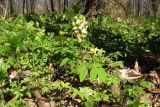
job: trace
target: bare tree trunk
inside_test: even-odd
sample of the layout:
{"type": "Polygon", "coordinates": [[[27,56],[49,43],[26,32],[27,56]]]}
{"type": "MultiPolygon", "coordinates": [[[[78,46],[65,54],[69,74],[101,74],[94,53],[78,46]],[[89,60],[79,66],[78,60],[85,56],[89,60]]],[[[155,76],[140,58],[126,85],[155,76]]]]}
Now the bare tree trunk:
{"type": "Polygon", "coordinates": [[[157,9],[156,16],[160,16],[160,2],[157,7],[157,9]]]}
{"type": "Polygon", "coordinates": [[[64,1],[63,11],[65,14],[66,10],[67,2],[69,1],[65,0],[64,1]]]}
{"type": "Polygon", "coordinates": [[[54,9],[54,4],[53,0],[50,0],[51,6],[51,12],[52,12],[56,11],[54,9]]]}
{"type": "Polygon", "coordinates": [[[151,0],[141,0],[140,5],[141,5],[140,10],[140,15],[139,13],[140,17],[142,15],[153,16],[153,10],[151,9],[153,9],[151,0]]]}
{"type": "Polygon", "coordinates": [[[152,0],[152,6],[154,14],[154,16],[158,16],[158,11],[160,11],[160,10],[158,10],[160,4],[160,0],[152,0]]]}
{"type": "Polygon", "coordinates": [[[127,14],[127,5],[126,7],[127,1],[125,0],[112,0],[114,1],[123,8],[123,9],[125,13],[126,16],[127,14]]]}
{"type": "Polygon", "coordinates": [[[22,8],[22,12],[24,15],[25,11],[25,8],[26,0],[23,0],[22,6],[23,4],[22,8]]]}
{"type": "Polygon", "coordinates": [[[61,6],[61,0],[58,0],[58,4],[59,10],[60,13],[62,9],[61,8],[62,4],[61,6]]]}
{"type": "Polygon", "coordinates": [[[75,5],[83,6],[82,7],[81,11],[83,14],[87,14],[93,13],[94,15],[99,14],[109,13],[114,14],[131,15],[131,14],[135,16],[147,15],[148,16],[160,16],[160,0],[0,0],[0,4],[2,4],[0,12],[6,17],[6,12],[10,12],[8,13],[12,14],[14,13],[19,14],[21,11],[23,14],[28,13],[33,13],[38,12],[43,13],[47,11],[48,12],[55,12],[53,11],[60,12],[67,12],[67,8],[69,8],[75,5]],[[4,6],[4,10],[3,8],[4,6]]]}
{"type": "Polygon", "coordinates": [[[13,1],[11,0],[9,0],[10,10],[10,14],[13,14],[14,12],[13,5],[13,1]]]}
{"type": "Polygon", "coordinates": [[[135,15],[133,16],[139,15],[140,9],[140,0],[128,0],[127,7],[127,15],[131,15],[129,14],[135,15]]]}
{"type": "Polygon", "coordinates": [[[48,14],[49,10],[47,0],[45,2],[47,12],[48,14]]]}
{"type": "Polygon", "coordinates": [[[30,4],[28,0],[26,0],[25,7],[27,15],[29,12],[30,14],[29,10],[30,12],[29,4],[30,4]]]}
{"type": "Polygon", "coordinates": [[[95,0],[83,0],[85,3],[85,7],[84,5],[85,8],[83,12],[83,14],[85,14],[86,15],[89,11],[92,6],[92,5],[94,1],[95,0]]]}
{"type": "MultiPolygon", "coordinates": [[[[5,9],[4,5],[0,4],[0,13],[1,11],[0,15],[5,13],[5,9]]],[[[3,14],[3,16],[4,16],[4,15],[3,14]]]]}
{"type": "Polygon", "coordinates": [[[7,1],[6,4],[4,16],[3,18],[6,19],[7,13],[8,12],[9,0],[5,0],[7,1]]]}
{"type": "Polygon", "coordinates": [[[70,9],[71,5],[71,0],[67,0],[67,5],[70,9]]]}
{"type": "Polygon", "coordinates": [[[35,12],[35,0],[30,0],[30,12],[33,13],[35,12]]]}

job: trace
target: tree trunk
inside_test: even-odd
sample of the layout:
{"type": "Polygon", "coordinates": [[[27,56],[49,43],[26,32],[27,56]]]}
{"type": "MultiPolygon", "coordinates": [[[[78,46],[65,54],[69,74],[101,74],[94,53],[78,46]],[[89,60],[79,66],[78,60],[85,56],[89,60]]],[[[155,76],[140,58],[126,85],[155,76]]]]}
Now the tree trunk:
{"type": "Polygon", "coordinates": [[[66,8],[68,5],[68,0],[64,0],[63,12],[65,13],[66,12],[66,8]]]}
{"type": "Polygon", "coordinates": [[[25,14],[25,6],[26,0],[23,0],[23,2],[22,6],[23,4],[22,9],[22,13],[25,14]]]}
{"type": "Polygon", "coordinates": [[[94,0],[83,0],[83,1],[85,4],[84,8],[85,8],[83,12],[84,15],[86,15],[89,11],[93,4],[94,0]]]}
{"type": "Polygon", "coordinates": [[[54,12],[54,4],[53,0],[50,0],[51,6],[51,12],[54,12]]]}
{"type": "Polygon", "coordinates": [[[10,14],[13,14],[14,12],[13,5],[13,1],[11,0],[9,0],[10,10],[10,14]]]}
{"type": "Polygon", "coordinates": [[[35,13],[35,1],[37,0],[30,0],[30,13],[35,13]]]}
{"type": "Polygon", "coordinates": [[[61,0],[58,0],[58,4],[59,12],[61,12],[61,0]]]}

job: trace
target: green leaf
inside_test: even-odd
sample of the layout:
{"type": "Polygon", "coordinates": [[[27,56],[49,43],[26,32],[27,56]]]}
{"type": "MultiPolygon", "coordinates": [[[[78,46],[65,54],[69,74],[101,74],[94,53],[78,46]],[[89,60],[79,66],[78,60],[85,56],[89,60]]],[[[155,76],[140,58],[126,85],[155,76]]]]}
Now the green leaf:
{"type": "Polygon", "coordinates": [[[11,49],[9,45],[8,46],[6,45],[2,45],[4,46],[0,46],[0,55],[5,54],[7,53],[5,52],[9,52],[11,49]]]}
{"type": "Polygon", "coordinates": [[[88,71],[87,67],[85,63],[80,64],[77,68],[77,73],[79,74],[80,82],[84,81],[87,75],[88,75],[88,71]]]}
{"type": "Polygon", "coordinates": [[[78,75],[79,74],[83,71],[85,71],[87,67],[85,63],[80,63],[82,64],[78,65],[77,70],[78,75]]]}
{"type": "Polygon", "coordinates": [[[60,64],[60,66],[62,66],[66,65],[66,64],[69,60],[70,59],[66,58],[62,60],[60,64]]]}
{"type": "Polygon", "coordinates": [[[30,99],[32,96],[30,92],[26,92],[26,94],[30,99]]]}
{"type": "Polygon", "coordinates": [[[79,76],[80,78],[80,82],[84,81],[86,77],[88,74],[88,70],[87,69],[83,71],[82,71],[79,76]]]}
{"type": "Polygon", "coordinates": [[[97,77],[97,75],[99,79],[103,82],[105,82],[107,77],[107,74],[104,68],[102,68],[102,64],[92,64],[91,66],[90,79],[91,82],[95,80],[97,77]]]}
{"type": "Polygon", "coordinates": [[[72,94],[71,96],[74,100],[75,98],[78,94],[79,93],[77,89],[76,88],[72,88],[73,93],[72,94]]]}
{"type": "Polygon", "coordinates": [[[98,77],[102,82],[106,82],[107,76],[107,74],[104,68],[99,68],[98,71],[99,69],[98,73],[98,77]]]}
{"type": "Polygon", "coordinates": [[[48,93],[49,92],[49,88],[45,86],[45,87],[42,88],[42,92],[44,93],[48,93]]]}
{"type": "Polygon", "coordinates": [[[95,67],[93,67],[92,69],[91,67],[90,76],[90,81],[92,82],[97,78],[98,74],[97,70],[98,71],[99,70],[95,67]]]}
{"type": "Polygon", "coordinates": [[[90,101],[85,101],[84,103],[85,107],[93,107],[94,105],[94,103],[90,101]]]}

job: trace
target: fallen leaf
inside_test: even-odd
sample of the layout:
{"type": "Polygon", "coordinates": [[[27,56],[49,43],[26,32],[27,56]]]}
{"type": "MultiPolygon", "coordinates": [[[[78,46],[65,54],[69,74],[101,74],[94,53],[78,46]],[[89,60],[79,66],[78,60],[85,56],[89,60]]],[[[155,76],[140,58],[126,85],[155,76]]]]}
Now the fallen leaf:
{"type": "Polygon", "coordinates": [[[142,74],[138,72],[133,69],[129,69],[131,70],[128,70],[127,75],[128,73],[128,77],[137,77],[142,76],[142,74]]]}
{"type": "Polygon", "coordinates": [[[18,72],[15,70],[13,70],[9,72],[9,78],[10,80],[20,78],[24,78],[29,76],[33,74],[32,73],[30,70],[28,70],[18,72]]]}
{"type": "Polygon", "coordinates": [[[152,78],[153,83],[158,84],[160,83],[160,78],[158,73],[156,73],[158,72],[154,70],[149,72],[151,73],[149,74],[152,78]]]}
{"type": "Polygon", "coordinates": [[[56,106],[55,102],[45,102],[45,107],[56,107],[56,106]]]}
{"type": "Polygon", "coordinates": [[[142,73],[141,75],[138,71],[137,73],[134,69],[127,68],[129,69],[118,69],[118,73],[119,72],[121,77],[127,80],[131,80],[140,78],[141,76],[142,78],[142,73]]]}
{"type": "Polygon", "coordinates": [[[50,107],[56,107],[56,103],[54,101],[50,101],[50,107]]]}
{"type": "Polygon", "coordinates": [[[26,99],[27,103],[27,106],[30,107],[37,107],[37,106],[33,99],[26,99]]]}
{"type": "Polygon", "coordinates": [[[138,63],[137,58],[135,64],[134,68],[135,72],[139,73],[140,74],[141,74],[140,67],[138,63]]]}
{"type": "Polygon", "coordinates": [[[36,98],[36,100],[38,107],[45,107],[45,101],[42,100],[42,97],[38,91],[36,91],[35,90],[34,95],[36,98]]]}
{"type": "Polygon", "coordinates": [[[156,94],[160,94],[160,89],[159,88],[155,89],[149,90],[150,92],[156,94]]]}
{"type": "Polygon", "coordinates": [[[32,72],[29,70],[24,70],[26,71],[22,71],[18,72],[19,77],[23,77],[21,78],[27,77],[32,75],[32,72]]]}

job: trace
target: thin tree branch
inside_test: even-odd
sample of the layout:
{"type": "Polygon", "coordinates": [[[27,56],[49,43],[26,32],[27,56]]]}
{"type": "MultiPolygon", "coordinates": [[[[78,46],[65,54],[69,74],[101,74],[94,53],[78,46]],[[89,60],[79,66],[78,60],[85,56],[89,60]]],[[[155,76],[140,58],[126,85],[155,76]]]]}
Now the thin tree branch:
{"type": "Polygon", "coordinates": [[[9,0],[7,0],[6,4],[5,11],[3,18],[6,19],[7,13],[8,12],[9,0]]]}

